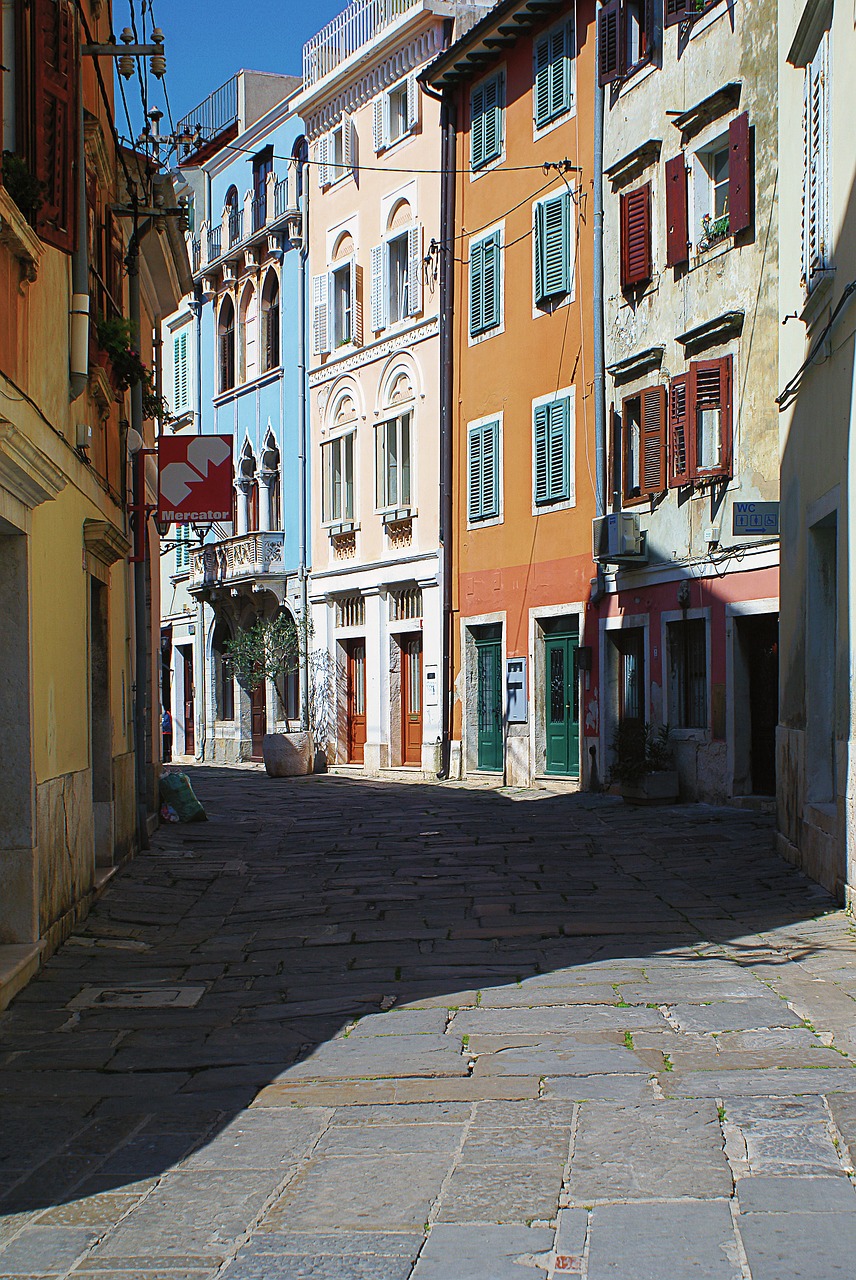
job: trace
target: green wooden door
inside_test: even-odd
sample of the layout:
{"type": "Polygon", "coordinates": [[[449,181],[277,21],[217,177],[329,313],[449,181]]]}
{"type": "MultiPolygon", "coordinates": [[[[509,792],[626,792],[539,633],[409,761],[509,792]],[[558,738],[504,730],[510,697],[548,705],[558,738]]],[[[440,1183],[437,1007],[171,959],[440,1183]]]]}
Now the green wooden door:
{"type": "Polygon", "coordinates": [[[579,687],[577,673],[578,638],[575,634],[570,636],[548,637],[545,642],[546,673],[546,773],[570,776],[579,776],[579,687]]]}
{"type": "Polygon", "coordinates": [[[478,678],[477,701],[478,736],[478,769],[494,771],[501,771],[503,764],[503,732],[501,662],[501,644],[498,639],[477,641],[477,670],[478,678]]]}

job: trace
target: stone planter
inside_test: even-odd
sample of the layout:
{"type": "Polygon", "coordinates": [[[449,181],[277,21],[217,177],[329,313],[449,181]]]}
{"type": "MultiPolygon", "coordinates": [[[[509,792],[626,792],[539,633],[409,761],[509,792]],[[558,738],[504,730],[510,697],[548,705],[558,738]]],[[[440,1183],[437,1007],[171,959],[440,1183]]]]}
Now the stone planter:
{"type": "Polygon", "coordinates": [[[311,735],[307,732],[292,732],[294,733],[265,734],[263,740],[263,758],[267,774],[272,777],[288,777],[303,776],[312,772],[314,753],[314,747],[311,735]]]}
{"type": "Polygon", "coordinates": [[[626,803],[639,804],[672,803],[679,799],[679,779],[677,771],[671,770],[648,773],[635,785],[625,784],[621,785],[621,794],[626,803]]]}

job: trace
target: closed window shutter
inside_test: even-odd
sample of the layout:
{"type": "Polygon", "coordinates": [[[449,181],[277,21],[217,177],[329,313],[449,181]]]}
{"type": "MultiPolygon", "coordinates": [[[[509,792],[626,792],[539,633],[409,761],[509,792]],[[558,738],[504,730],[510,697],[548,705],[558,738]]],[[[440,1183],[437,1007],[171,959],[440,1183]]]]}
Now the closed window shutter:
{"type": "Polygon", "coordinates": [[[748,113],[744,112],[733,120],[729,126],[729,232],[733,235],[745,230],[751,226],[752,218],[752,178],[751,135],[748,113]]]}
{"type": "Polygon", "coordinates": [[[550,43],[549,38],[545,36],[536,42],[534,53],[535,74],[534,79],[534,90],[535,122],[537,127],[541,127],[550,122],[550,43]]]}
{"type": "Polygon", "coordinates": [[[479,519],[481,515],[481,486],[482,466],[481,429],[471,428],[468,437],[468,516],[471,521],[479,519]]]}
{"type": "Polygon", "coordinates": [[[666,490],[666,390],[662,385],[644,389],[641,395],[641,443],[642,449],[641,466],[642,492],[647,495],[654,495],[666,490]]]}
{"type": "Polygon", "coordinates": [[[804,96],[804,184],[803,207],[803,275],[805,286],[810,286],[814,274],[827,266],[827,247],[828,87],[828,32],[825,32],[814,57],[806,69],[804,96]]]}
{"type": "Polygon", "coordinates": [[[549,93],[549,104],[550,116],[553,120],[571,107],[571,27],[566,24],[552,34],[550,38],[549,93]]]}
{"type": "Polygon", "coordinates": [[[484,159],[485,163],[498,157],[501,152],[502,137],[501,116],[501,82],[500,77],[495,77],[485,85],[484,96],[484,159]]]}
{"type": "Polygon", "coordinates": [[[484,519],[497,517],[499,511],[498,500],[498,462],[499,424],[495,421],[483,428],[481,513],[484,519]]]}
{"type": "Polygon", "coordinates": [[[34,116],[34,176],[43,183],[44,200],[36,219],[36,229],[43,240],[67,252],[75,248],[76,201],[74,197],[77,157],[77,63],[74,14],[68,0],[33,0],[34,60],[33,108],[34,116]]]}
{"type": "Polygon", "coordinates": [[[483,327],[488,330],[500,323],[500,239],[498,231],[484,243],[483,272],[483,327]]]}
{"type": "Polygon", "coordinates": [[[688,189],[686,163],[682,153],[666,161],[665,172],[667,234],[667,251],[666,260],[667,266],[673,267],[687,262],[689,257],[688,189]]]}
{"type": "Polygon", "coordinates": [[[618,80],[623,73],[620,40],[621,13],[620,8],[620,0],[609,0],[601,9],[598,16],[598,74],[600,86],[618,80]]]}
{"type": "Polygon", "coordinates": [[[174,336],[173,344],[174,376],[174,408],[176,412],[181,412],[187,407],[188,399],[187,337],[186,330],[174,336]]]}
{"type": "Polygon", "coordinates": [[[664,9],[664,26],[676,25],[686,17],[688,8],[689,0],[665,0],[664,9]]]}
{"type": "Polygon", "coordinates": [[[535,297],[536,303],[544,299],[545,295],[544,288],[544,256],[545,224],[543,203],[538,203],[535,207],[535,238],[534,257],[535,279],[535,297]]]}
{"type": "Polygon", "coordinates": [[[407,292],[407,314],[414,317],[422,312],[422,227],[420,223],[408,228],[408,269],[407,292]]]}
{"type": "Polygon", "coordinates": [[[715,360],[693,362],[690,367],[687,406],[694,477],[700,479],[723,478],[730,477],[732,469],[732,356],[728,356],[715,360]],[[705,410],[719,411],[719,424],[718,461],[713,465],[705,465],[700,444],[703,420],[705,410]]]}
{"type": "Polygon", "coordinates": [[[546,199],[537,207],[540,212],[540,218],[536,217],[536,263],[540,257],[540,264],[536,266],[536,301],[540,302],[568,292],[570,288],[570,208],[568,195],[564,192],[556,196],[546,199]]]}
{"type": "Polygon", "coordinates": [[[319,186],[323,188],[328,185],[330,180],[328,168],[329,150],[329,146],[330,140],[328,135],[324,134],[317,140],[316,147],[316,160],[319,186]]]}
{"type": "Polygon", "coordinates": [[[375,152],[379,153],[386,145],[385,136],[384,121],[386,102],[386,95],[382,92],[374,99],[373,108],[373,143],[375,152]]]}
{"type": "Polygon", "coordinates": [[[650,182],[621,196],[621,281],[622,287],[629,287],[649,281],[652,273],[651,255],[650,182]]]}
{"type": "Polygon", "coordinates": [[[536,504],[542,504],[549,500],[548,434],[550,418],[548,405],[536,406],[534,417],[534,441],[533,474],[534,499],[536,504]]]}
{"type": "Polygon", "coordinates": [[[669,398],[669,437],[668,460],[669,468],[668,483],[671,488],[685,486],[689,481],[693,472],[689,449],[688,424],[688,375],[682,375],[671,379],[669,398]]]}
{"type": "Polygon", "coordinates": [[[419,90],[417,80],[415,75],[412,74],[408,76],[406,84],[406,98],[407,126],[408,130],[412,129],[416,126],[418,118],[418,100],[419,90]]]}
{"type": "Polygon", "coordinates": [[[534,498],[537,505],[566,500],[569,496],[569,401],[564,398],[549,404],[536,406],[534,418],[534,448],[533,471],[534,498]]]}
{"type": "Polygon", "coordinates": [[[350,265],[350,273],[352,341],[356,346],[361,346],[363,342],[363,305],[362,268],[353,259],[350,265]]]}
{"type": "Polygon", "coordinates": [[[386,322],[385,318],[384,259],[384,245],[378,245],[371,248],[370,262],[371,270],[371,320],[372,330],[376,332],[384,328],[386,322]]]}
{"type": "Polygon", "coordinates": [[[342,120],[342,150],[343,166],[345,175],[353,170],[354,150],[354,126],[349,114],[344,114],[342,120]]]}
{"type": "Polygon", "coordinates": [[[470,251],[470,333],[473,337],[484,329],[483,310],[483,288],[484,242],[480,242],[471,246],[470,251]]]}
{"type": "Polygon", "coordinates": [[[484,88],[480,86],[471,91],[471,134],[470,139],[471,161],[471,168],[478,169],[484,162],[484,88]]]}
{"type": "Polygon", "coordinates": [[[327,272],[313,277],[312,284],[312,318],[313,350],[314,354],[322,354],[329,351],[328,298],[329,288],[327,272]]]}

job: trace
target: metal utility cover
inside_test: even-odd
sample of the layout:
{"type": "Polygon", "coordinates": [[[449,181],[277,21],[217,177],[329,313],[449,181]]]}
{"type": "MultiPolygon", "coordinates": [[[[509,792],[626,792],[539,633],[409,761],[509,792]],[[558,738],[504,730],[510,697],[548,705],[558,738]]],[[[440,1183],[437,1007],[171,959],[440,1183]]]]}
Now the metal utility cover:
{"type": "Polygon", "coordinates": [[[163,986],[157,987],[137,985],[118,987],[85,987],[66,1007],[70,1009],[99,1008],[189,1008],[196,1005],[207,988],[201,985],[181,986],[163,986]]]}

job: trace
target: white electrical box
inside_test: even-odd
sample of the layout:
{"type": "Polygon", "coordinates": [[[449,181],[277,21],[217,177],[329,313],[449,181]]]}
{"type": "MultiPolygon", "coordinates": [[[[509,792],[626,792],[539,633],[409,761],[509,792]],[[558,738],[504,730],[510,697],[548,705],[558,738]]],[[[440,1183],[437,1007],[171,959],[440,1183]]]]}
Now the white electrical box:
{"type": "Polygon", "coordinates": [[[425,699],[426,705],[432,706],[436,706],[438,702],[438,675],[436,667],[427,667],[425,671],[425,699]]]}
{"type": "Polygon", "coordinates": [[[528,719],[527,674],[527,661],[525,657],[506,659],[506,679],[507,723],[526,723],[528,719]]]}
{"type": "Polygon", "coordinates": [[[633,513],[617,512],[593,519],[593,558],[597,561],[611,562],[632,561],[642,561],[646,559],[645,536],[640,527],[639,516],[633,513]]]}

